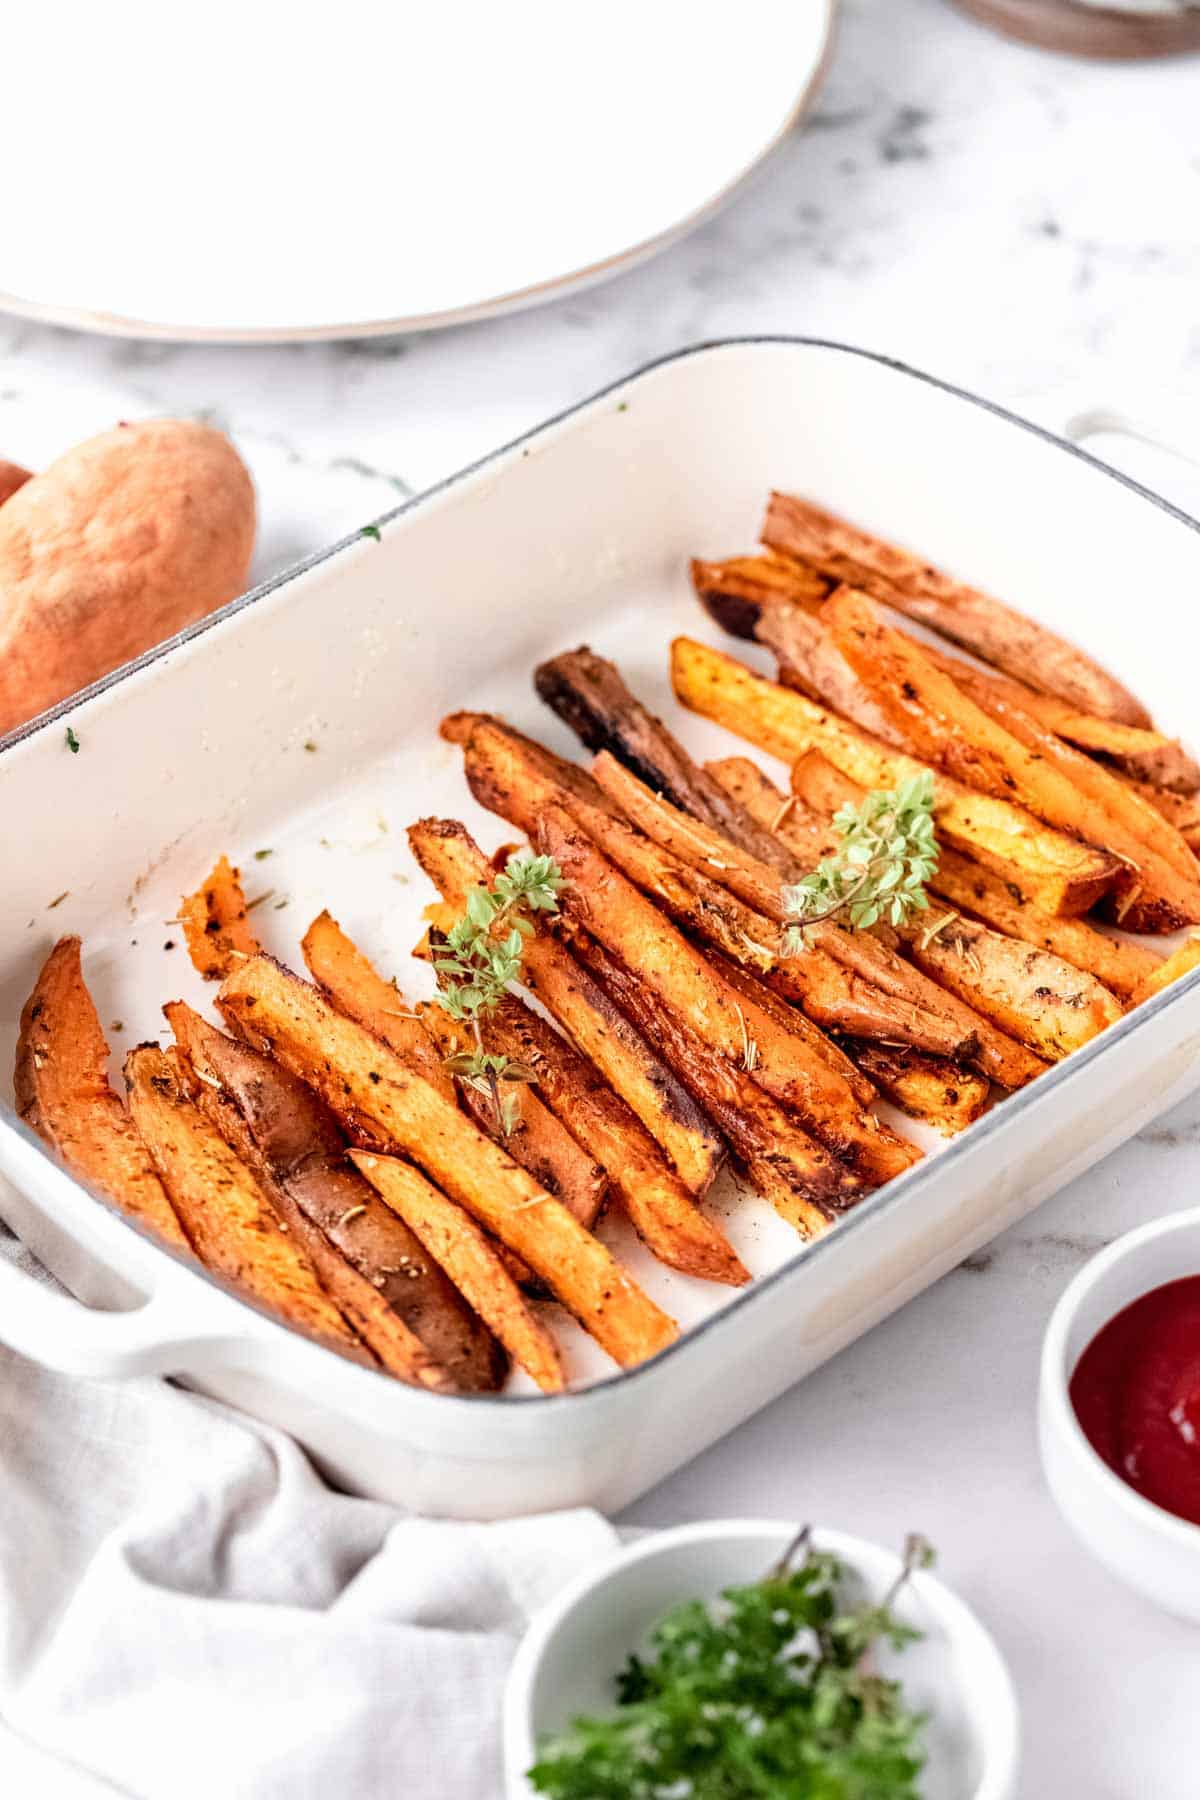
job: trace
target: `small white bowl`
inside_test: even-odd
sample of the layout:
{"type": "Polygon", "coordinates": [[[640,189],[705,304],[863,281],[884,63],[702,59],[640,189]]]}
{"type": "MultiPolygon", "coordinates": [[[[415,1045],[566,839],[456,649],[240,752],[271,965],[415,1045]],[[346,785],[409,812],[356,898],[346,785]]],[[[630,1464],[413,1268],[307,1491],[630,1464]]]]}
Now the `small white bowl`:
{"type": "MultiPolygon", "coordinates": [[[[580,1713],[608,1713],[614,1708],[614,1678],[631,1652],[644,1648],[651,1627],[675,1604],[690,1598],[715,1598],[723,1589],[759,1579],[786,1548],[794,1529],[781,1522],[737,1520],[697,1524],[657,1533],[622,1550],[600,1570],[583,1574],[534,1619],[519,1650],[507,1683],[504,1724],[507,1800],[531,1800],[534,1791],[524,1778],[544,1735],[563,1729],[580,1713]]],[[[880,1668],[902,1680],[907,1704],[930,1715],[925,1737],[929,1758],[922,1780],[923,1800],[1013,1800],[1019,1761],[1019,1719],[1012,1681],[994,1642],[964,1604],[926,1571],[907,1582],[895,1607],[898,1617],[925,1635],[900,1653],[880,1652],[880,1668]]],[[[814,1533],[815,1547],[836,1554],[859,1587],[858,1599],[881,1600],[899,1571],[899,1555],[857,1538],[822,1529],[814,1533]]]]}
{"type": "Polygon", "coordinates": [[[1134,1229],[1089,1261],[1066,1289],[1053,1312],[1043,1344],[1039,1396],[1039,1435],[1043,1465],[1050,1490],[1063,1516],[1080,1540],[1109,1570],[1170,1614],[1200,1623],[1200,1527],[1167,1512],[1132,1489],[1093,1450],[1080,1425],[1069,1396],[1069,1383],[1082,1353],[1105,1324],[1139,1297],[1170,1281],[1200,1274],[1200,1209],[1192,1209],[1134,1229]]]}

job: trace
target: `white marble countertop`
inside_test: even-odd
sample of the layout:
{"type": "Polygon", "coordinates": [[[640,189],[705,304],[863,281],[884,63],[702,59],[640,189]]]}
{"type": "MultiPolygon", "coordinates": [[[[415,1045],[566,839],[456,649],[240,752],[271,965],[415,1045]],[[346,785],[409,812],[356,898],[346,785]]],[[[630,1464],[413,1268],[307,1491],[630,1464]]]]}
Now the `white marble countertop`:
{"type": "MultiPolygon", "coordinates": [[[[241,350],[111,342],[0,320],[0,453],[36,463],[120,415],[201,412],[230,429],[254,466],[262,500],[261,574],[316,547],[640,363],[690,342],[738,333],[785,332],[830,336],[896,354],[996,399],[1013,400],[1066,385],[1098,397],[1158,386],[1174,395],[1200,392],[1200,113],[1196,62],[1124,67],[1076,64],[1003,43],[935,0],[846,0],[840,45],[816,113],[722,215],[652,263],[592,291],[527,314],[418,338],[241,350]]],[[[944,1574],[981,1610],[1011,1661],[1022,1696],[1029,1800],[1193,1800],[1200,1738],[1200,1635],[1146,1609],[1093,1564],[1066,1533],[1041,1484],[1034,1432],[1035,1362],[1045,1319],[1068,1277],[1092,1252],[1135,1223],[1192,1202],[1200,1164],[1200,1096],[1149,1130],[914,1304],[630,1510],[639,1525],[736,1512],[805,1516],[889,1541],[918,1526],[938,1544],[944,1574]]],[[[1186,473],[1162,463],[1158,477],[1187,491],[1186,473]]]]}

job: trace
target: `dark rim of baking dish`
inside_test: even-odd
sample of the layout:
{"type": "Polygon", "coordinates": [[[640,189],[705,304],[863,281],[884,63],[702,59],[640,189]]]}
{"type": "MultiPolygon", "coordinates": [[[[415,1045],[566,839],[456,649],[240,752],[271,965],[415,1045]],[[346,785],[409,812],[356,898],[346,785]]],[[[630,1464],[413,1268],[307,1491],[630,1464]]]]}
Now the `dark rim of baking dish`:
{"type": "MultiPolygon", "coordinates": [[[[647,1361],[559,1394],[428,1394],[415,1387],[404,1390],[441,1409],[450,1404],[548,1408],[577,1405],[618,1386],[646,1381],[734,1313],[758,1305],[768,1291],[883,1214],[936,1172],[952,1169],[960,1159],[1069,1083],[1085,1076],[1094,1060],[1123,1037],[1178,1004],[1200,986],[1200,968],[1163,990],[978,1120],[931,1159],[909,1169],[860,1202],[837,1226],[724,1301],[706,1318],[683,1328],[678,1339],[647,1361]]],[[[770,334],[711,340],[656,358],[540,423],[532,429],[379,516],[373,523],[381,528],[434,499],[622,389],[670,364],[719,351],[770,345],[831,351],[861,358],[971,404],[1032,435],[1128,489],[1199,535],[1200,521],[1075,444],[993,402],[887,355],[826,339],[770,334]]],[[[1,739],[0,755],[224,621],[362,541],[362,528],[295,564],[1,739]]],[[[200,1266],[168,1250],[105,1197],[72,1177],[76,1184],[110,1214],[202,1280],[238,1301],[289,1338],[302,1337],[254,1302],[200,1266]]],[[[50,1151],[1,1099],[0,1121],[13,1127],[57,1167],[50,1151]]],[[[395,1377],[346,1361],[346,1368],[396,1387],[395,1377]]]]}

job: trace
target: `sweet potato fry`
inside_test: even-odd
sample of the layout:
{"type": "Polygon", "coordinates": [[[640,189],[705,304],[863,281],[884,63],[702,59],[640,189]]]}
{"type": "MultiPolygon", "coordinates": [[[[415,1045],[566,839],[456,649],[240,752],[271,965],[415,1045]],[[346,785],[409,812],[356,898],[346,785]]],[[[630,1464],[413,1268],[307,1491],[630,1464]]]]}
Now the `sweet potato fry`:
{"type": "MultiPolygon", "coordinates": [[[[1002,933],[1051,952],[1077,968],[1091,973],[1113,993],[1127,998],[1160,963],[1160,956],[1142,946],[1107,936],[1081,919],[1052,918],[1032,905],[1015,882],[1002,880],[983,866],[942,847],[936,872],[928,884],[931,892],[1002,933]]],[[[865,792],[838,771],[815,751],[800,759],[793,769],[793,787],[805,802],[821,813],[832,815],[842,804],[859,804],[865,792]]]]}
{"type": "MultiPolygon", "coordinates": [[[[764,679],[724,653],[682,637],[672,645],[672,676],[677,696],[685,706],[724,725],[789,764],[811,749],[818,749],[842,771],[868,789],[891,788],[928,766],[883,744],[794,691],[764,679]]],[[[1108,891],[1121,866],[1117,859],[1051,829],[1020,807],[972,791],[942,775],[935,776],[935,810],[939,839],[1019,882],[1045,912],[1073,917],[1089,910],[1108,891]]]]}
{"type": "Polygon", "coordinates": [[[558,1032],[514,996],[508,996],[489,1020],[489,1039],[501,1051],[527,1063],[536,1072],[539,1090],[588,1151],[608,1172],[626,1214],[645,1243],[659,1259],[686,1274],[737,1286],[750,1278],[719,1229],[701,1213],[645,1129],[594,1068],[558,1032]]]}
{"type": "Polygon", "coordinates": [[[1146,708],[1123,685],[1077,647],[1015,609],[932,568],[926,561],[852,526],[848,522],[798,497],[775,493],[770,498],[761,541],[775,552],[796,557],[830,578],[850,583],[967,648],[979,657],[1038,690],[1063,697],[1084,712],[1138,726],[1151,726],[1146,708]]]}
{"type": "Polygon", "coordinates": [[[1142,983],[1132,997],[1130,1005],[1136,1005],[1162,991],[1173,982],[1200,966],[1200,933],[1192,932],[1182,946],[1161,962],[1157,969],[1142,983]]]}
{"type": "Polygon", "coordinates": [[[853,1203],[863,1192],[864,1184],[800,1127],[751,1077],[755,1043],[747,1036],[742,1065],[736,1065],[714,1050],[657,999],[644,984],[593,939],[581,940],[580,955],[614,1000],[648,1034],[660,1053],[714,1112],[756,1191],[805,1237],[817,1236],[836,1212],[853,1203]]]}
{"type": "Polygon", "coordinates": [[[1120,777],[1140,795],[1142,799],[1157,810],[1175,828],[1194,855],[1200,857],[1200,795],[1194,794],[1185,795],[1173,793],[1123,775],[1120,777]]]}
{"type": "Polygon", "coordinates": [[[315,918],[302,939],[301,949],[308,971],[338,1009],[365,1027],[413,1066],[451,1103],[455,1102],[454,1084],[427,1030],[395,984],[385,980],[330,915],[325,910],[315,918]]]}
{"type": "Polygon", "coordinates": [[[796,559],[769,553],[762,555],[738,557],[715,562],[693,559],[690,565],[691,578],[698,597],[712,618],[730,634],[752,640],[764,602],[779,598],[800,607],[818,607],[835,584],[796,559]]]}
{"type": "MultiPolygon", "coordinates": [[[[876,1028],[860,1035],[911,1044],[942,1054],[965,1057],[970,1047],[960,1028],[958,1013],[945,1006],[943,992],[898,955],[885,939],[885,926],[876,933],[850,931],[833,921],[816,921],[806,929],[809,950],[800,956],[784,958],[770,968],[770,980],[788,992],[798,992],[803,1003],[813,1008],[812,969],[815,949],[839,964],[853,977],[878,989],[880,998],[870,1000],[878,1017],[876,1028]]],[[[653,794],[603,751],[596,759],[593,771],[604,790],[651,839],[701,872],[714,871],[718,883],[777,926],[787,922],[782,878],[708,826],[690,820],[653,794]]],[[[791,856],[788,867],[796,879],[807,871],[803,863],[791,856]]],[[[823,1021],[832,1025],[840,1023],[830,1007],[823,1021]]],[[[711,920],[720,910],[710,903],[705,918],[711,920]]],[[[749,928],[761,939],[761,926],[752,923],[749,928]]]]}
{"type": "Polygon", "coordinates": [[[710,948],[706,955],[711,964],[734,990],[771,1015],[781,1027],[800,1037],[834,1073],[846,1081],[860,1105],[869,1109],[878,1096],[872,1083],[838,1045],[809,1018],[800,1007],[789,1002],[771,988],[758,976],[710,948]]]}
{"type": "MultiPolygon", "coordinates": [[[[984,1076],[1010,1090],[1016,1090],[1045,1071],[1046,1064],[1023,1045],[996,1028],[980,1009],[961,999],[951,984],[938,982],[945,990],[941,1000],[963,1029],[973,1032],[973,1046],[966,1060],[984,1076]]],[[[815,863],[833,847],[821,834],[829,822],[808,811],[796,793],[789,808],[777,788],[759,771],[752,782],[746,778],[743,764],[739,762],[737,780],[744,799],[753,807],[761,820],[770,820],[796,853],[810,856],[815,863]]],[[[812,752],[798,761],[792,776],[803,794],[810,766],[822,763],[812,752]]],[[[862,789],[852,789],[849,796],[840,785],[834,807],[852,795],[860,798],[862,789]]],[[[824,793],[817,804],[826,806],[831,796],[824,793]]],[[[831,771],[838,783],[845,780],[831,771]]]]}
{"type": "Polygon", "coordinates": [[[576,733],[589,750],[609,750],[654,792],[662,794],[676,806],[724,832],[734,842],[768,864],[784,857],[780,845],[703,772],[661,721],[653,715],[631,693],[615,665],[584,647],[546,662],[535,671],[535,684],[540,695],[576,733]]]}
{"type": "Polygon", "coordinates": [[[1024,684],[965,662],[923,641],[920,646],[925,657],[981,705],[996,699],[1023,710],[1052,733],[1107,764],[1120,773],[1153,787],[1185,795],[1200,789],[1200,767],[1179,741],[1156,731],[1082,713],[1057,697],[1037,692],[1024,684]]]}
{"type": "Polygon", "coordinates": [[[619,1362],[633,1365],[671,1343],[677,1328],[574,1217],[425,1080],[357,1022],[338,1014],[317,990],[265,956],[235,969],[218,998],[223,1011],[257,1047],[271,1049],[284,1066],[312,1084],[343,1122],[373,1138],[385,1152],[393,1146],[410,1155],[442,1189],[527,1263],[592,1335],[619,1362]]]}
{"type": "Polygon", "coordinates": [[[1200,874],[1187,847],[1164,820],[1107,771],[1060,740],[1007,701],[982,696],[979,705],[928,660],[915,642],[887,626],[871,600],[843,587],[824,605],[823,618],[831,624],[838,646],[915,753],[947,770],[953,777],[998,799],[1011,796],[1048,823],[1121,857],[1126,867],[1116,914],[1133,929],[1168,931],[1200,920],[1200,874]]]}
{"type": "MultiPolygon", "coordinates": [[[[694,1197],[707,1191],[723,1159],[724,1147],[712,1124],[653,1050],[575,959],[569,949],[540,928],[526,941],[521,979],[624,1101],[666,1154],[680,1179],[694,1197]]],[[[460,910],[468,890],[489,880],[489,863],[460,823],[426,818],[410,828],[408,836],[415,857],[448,903],[460,910]]]]}
{"type": "Polygon", "coordinates": [[[888,1046],[857,1039],[848,1047],[887,1098],[907,1115],[931,1126],[944,1136],[955,1136],[980,1117],[987,1107],[991,1090],[988,1078],[943,1059],[930,1057],[907,1046],[888,1046]]]}
{"type": "Polygon", "coordinates": [[[237,963],[259,953],[260,945],[250,924],[239,872],[223,854],[202,887],[181,900],[179,915],[191,962],[204,979],[215,981],[223,979],[237,963]]]}
{"type": "Polygon", "coordinates": [[[755,635],[776,657],[779,682],[825,706],[882,743],[901,750],[905,748],[903,736],[846,659],[821,611],[815,615],[776,601],[762,606],[755,635]]]}
{"type": "Polygon", "coordinates": [[[43,966],[21,1016],[14,1072],[14,1092],[18,1113],[78,1179],[104,1193],[132,1219],[176,1250],[187,1251],[188,1241],[138,1130],[107,1079],[108,1048],[92,998],[82,978],[79,937],[60,938],[43,966]]]}
{"type": "Polygon", "coordinates": [[[494,1391],[504,1378],[505,1362],[500,1347],[413,1235],[348,1164],[345,1139],[333,1115],[311,1088],[245,1043],[226,1037],[180,1001],[163,1008],[181,1050],[198,1078],[197,1102],[255,1174],[310,1256],[324,1285],[386,1368],[404,1378],[422,1380],[422,1365],[432,1363],[445,1371],[449,1385],[464,1391],[494,1391]],[[240,1137],[204,1102],[216,1099],[233,1109],[244,1130],[240,1137]]]}
{"type": "Polygon", "coordinates": [[[287,1234],[257,1179],[187,1096],[185,1069],[176,1055],[148,1043],[133,1050],[125,1062],[132,1116],[201,1262],[263,1308],[296,1329],[360,1361],[374,1361],[322,1287],[308,1257],[287,1234]]]}
{"type": "MultiPolygon", "coordinates": [[[[608,1197],[609,1180],[604,1167],[587,1152],[531,1084],[506,1084],[505,1095],[516,1103],[516,1117],[509,1132],[502,1134],[503,1147],[546,1191],[556,1196],[586,1228],[592,1229],[608,1197]]],[[[444,1058],[471,1050],[468,1036],[442,1008],[422,1003],[418,1008],[420,1019],[444,1058]]],[[[469,1088],[460,1097],[475,1123],[490,1136],[496,1136],[496,1120],[492,1098],[469,1088]]]]}
{"type": "Polygon", "coordinates": [[[359,1171],[434,1258],[515,1359],[544,1392],[559,1392],[567,1385],[555,1339],[534,1313],[483,1231],[469,1213],[438,1190],[412,1166],[397,1159],[363,1150],[350,1153],[359,1171]]]}
{"type": "MultiPolygon", "coordinates": [[[[884,945],[840,947],[837,961],[819,942],[799,956],[782,956],[777,925],[736,898],[727,888],[678,859],[632,827],[607,804],[600,806],[562,786],[525,752],[522,740],[490,721],[473,732],[464,757],[468,783],[477,800],[533,836],[546,809],[561,805],[624,876],[662,906],[676,923],[757,972],[769,972],[772,983],[799,1001],[816,1022],[827,1028],[909,1042],[937,1053],[955,1054],[966,1047],[962,1032],[947,1022],[943,1011],[931,1012],[911,999],[912,977],[898,977],[878,984],[863,970],[887,960],[884,945]]],[[[784,850],[789,869],[795,860],[784,850]]]]}
{"type": "Polygon", "coordinates": [[[614,866],[561,807],[548,805],[537,826],[537,846],[555,857],[569,885],[561,897],[567,923],[594,936],[708,1044],[735,1063],[743,1058],[747,1032],[758,1045],[753,1077],[823,1143],[865,1178],[881,1182],[915,1161],[915,1150],[861,1111],[848,1085],[798,1038],[780,1031],[773,1018],[728,987],[714,968],[614,866]]]}

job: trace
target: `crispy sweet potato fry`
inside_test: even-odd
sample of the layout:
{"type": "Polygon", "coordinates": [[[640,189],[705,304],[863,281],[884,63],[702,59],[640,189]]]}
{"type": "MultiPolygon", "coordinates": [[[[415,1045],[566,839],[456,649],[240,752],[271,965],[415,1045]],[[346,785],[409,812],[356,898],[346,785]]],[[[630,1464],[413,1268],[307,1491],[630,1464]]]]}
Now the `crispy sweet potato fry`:
{"type": "Polygon", "coordinates": [[[294,1232],[296,1211],[308,1226],[300,1238],[327,1289],[386,1368],[406,1379],[421,1379],[420,1362],[438,1364],[453,1386],[464,1391],[494,1391],[504,1378],[505,1360],[498,1344],[412,1234],[347,1162],[345,1139],[333,1115],[310,1087],[246,1044],[217,1031],[187,1005],[176,1001],[163,1009],[179,1045],[198,1078],[197,1102],[256,1175],[294,1232]],[[204,1102],[223,1098],[245,1128],[241,1139],[204,1102]],[[417,1339],[418,1374],[405,1373],[414,1358],[406,1337],[417,1339]],[[349,1281],[316,1239],[327,1241],[332,1256],[351,1268],[349,1281]],[[392,1317],[403,1327],[403,1336],[393,1329],[392,1317]]]}
{"type": "Polygon", "coordinates": [[[338,1009],[365,1027],[414,1067],[452,1104],[455,1096],[454,1084],[430,1035],[398,987],[384,979],[326,910],[315,918],[302,939],[301,948],[308,971],[338,1009]]]}
{"type": "MultiPolygon", "coordinates": [[[[736,898],[726,887],[678,859],[632,827],[607,804],[599,806],[562,785],[527,754],[519,737],[491,720],[473,732],[464,756],[468,783],[477,800],[533,836],[546,809],[561,805],[626,877],[657,902],[680,925],[756,972],[766,972],[822,1026],[909,1042],[937,1053],[956,1054],[967,1046],[962,1031],[947,1022],[944,1011],[931,1012],[910,997],[914,980],[891,973],[875,982],[874,968],[887,962],[885,946],[873,944],[871,950],[839,944],[837,960],[824,948],[819,926],[815,944],[800,956],[782,956],[777,925],[736,898]]],[[[784,850],[789,868],[795,860],[784,850]]]]}
{"type": "Polygon", "coordinates": [[[107,1081],[108,1048],[92,998],[83,980],[78,936],[59,939],[43,966],[21,1016],[14,1073],[14,1092],[18,1113],[79,1179],[103,1192],[130,1217],[177,1250],[189,1249],[184,1231],[133,1121],[107,1081]]]}
{"type": "Polygon", "coordinates": [[[771,988],[758,976],[710,948],[708,959],[730,987],[770,1014],[781,1027],[800,1037],[838,1076],[846,1081],[860,1105],[869,1109],[878,1097],[873,1084],[839,1046],[796,1005],[789,1002],[771,988]]]}
{"type": "MultiPolygon", "coordinates": [[[[504,1094],[516,1102],[517,1117],[509,1133],[500,1135],[505,1149],[546,1191],[556,1196],[588,1230],[594,1225],[607,1199],[609,1183],[605,1168],[587,1152],[531,1084],[507,1084],[504,1094]]],[[[471,1050],[468,1036],[441,1007],[421,1003],[417,1012],[443,1058],[471,1050]]],[[[473,1120],[492,1137],[497,1135],[492,1098],[469,1089],[460,1095],[473,1120]]]]}
{"type": "Polygon", "coordinates": [[[413,1167],[397,1159],[365,1151],[353,1151],[352,1160],[361,1173],[443,1269],[516,1360],[545,1392],[560,1392],[566,1385],[561,1359],[553,1336],[537,1317],[508,1272],[489,1239],[469,1213],[439,1191],[413,1167]]]}
{"type": "Polygon", "coordinates": [[[580,954],[619,1006],[648,1034],[663,1057],[713,1110],[756,1191],[806,1238],[818,1234],[834,1214],[861,1196],[864,1184],[800,1127],[753,1079],[746,1064],[753,1062],[754,1042],[748,1038],[741,1067],[712,1049],[675,1014],[660,1004],[648,987],[592,939],[581,940],[580,954]]]}
{"type": "Polygon", "coordinates": [[[133,1050],[124,1064],[132,1115],[201,1263],[292,1327],[360,1361],[374,1361],[322,1287],[310,1261],[282,1226],[259,1182],[187,1096],[187,1071],[176,1056],[148,1043],[133,1050]]]}
{"type": "Polygon", "coordinates": [[[410,1155],[441,1188],[527,1262],[588,1331],[620,1363],[644,1361],[674,1339],[676,1327],[573,1216],[424,1079],[359,1024],[337,1013],[317,990],[265,956],[237,968],[221,989],[220,1007],[259,1048],[269,1048],[287,1068],[314,1086],[343,1122],[375,1139],[385,1151],[393,1145],[410,1155]]]}
{"type": "Polygon", "coordinates": [[[1112,766],[1116,770],[1152,787],[1188,795],[1200,788],[1200,767],[1179,742],[1159,732],[1083,713],[1059,698],[1033,690],[1025,684],[964,662],[935,646],[921,642],[922,653],[982,706],[991,698],[1021,709],[1057,736],[1112,766]]]}
{"type": "MultiPolygon", "coordinates": [[[[983,866],[942,847],[936,872],[928,884],[931,892],[998,931],[1050,951],[1078,969],[1091,973],[1114,993],[1127,998],[1158,965],[1161,957],[1142,946],[1107,936],[1081,919],[1053,918],[1034,907],[1014,881],[1004,881],[983,866]]],[[[865,791],[842,775],[817,752],[810,752],[793,767],[793,789],[806,803],[823,814],[832,815],[842,804],[859,804],[865,791]]]]}
{"type": "Polygon", "coordinates": [[[539,1090],[588,1151],[608,1172],[623,1207],[638,1234],[659,1259],[689,1275],[739,1286],[750,1278],[719,1229],[697,1209],[691,1197],[639,1121],[583,1056],[547,1023],[514,996],[508,996],[489,1020],[489,1040],[500,1050],[525,1062],[536,1071],[539,1090]]]}
{"type": "Polygon", "coordinates": [[[732,558],[716,562],[692,559],[690,569],[694,590],[711,617],[730,634],[752,640],[763,603],[779,598],[801,607],[818,607],[835,584],[796,559],[770,553],[732,558]]]}
{"type": "Polygon", "coordinates": [[[1132,929],[1169,930],[1200,920],[1200,878],[1188,848],[1164,820],[1108,772],[1061,741],[1007,701],[983,696],[979,705],[928,660],[915,642],[887,626],[871,600],[851,589],[840,589],[826,604],[822,616],[831,624],[838,646],[915,753],[938,764],[956,778],[998,799],[1012,796],[1046,822],[1120,856],[1127,866],[1117,913],[1132,929]]]}
{"type": "MultiPolygon", "coordinates": [[[[772,966],[770,979],[812,1006],[810,969],[815,948],[888,998],[873,1002],[880,1021],[876,1029],[859,1035],[912,1044],[938,1053],[967,1058],[970,1048],[961,1029],[959,1012],[946,1006],[942,991],[897,954],[886,939],[886,926],[874,933],[849,931],[835,921],[818,921],[807,927],[808,953],[772,966]],[[906,1009],[901,1019],[889,1001],[906,1009]]],[[[781,877],[709,827],[687,818],[648,790],[603,751],[594,763],[594,774],[611,799],[622,804],[632,820],[659,846],[672,850],[698,871],[714,871],[717,881],[763,917],[778,925],[788,920],[781,877]]],[[[789,856],[789,871],[795,880],[807,871],[799,859],[789,856]]],[[[710,905],[707,916],[712,919],[717,909],[710,905]]],[[[831,1011],[825,1022],[837,1023],[831,1011]]],[[[761,937],[761,926],[751,927],[761,937]]]]}
{"type": "MultiPolygon", "coordinates": [[[[723,1160],[724,1146],[710,1121],[644,1039],[575,959],[569,949],[540,928],[526,941],[521,978],[585,1056],[596,1066],[665,1152],[677,1174],[694,1197],[706,1192],[723,1160]]],[[[488,881],[488,861],[460,823],[426,818],[410,828],[408,836],[414,855],[446,900],[459,909],[471,887],[488,881]]]]}
{"type": "Polygon", "coordinates": [[[941,573],[917,557],[855,527],[844,520],[796,496],[771,494],[761,540],[776,552],[798,558],[829,577],[852,584],[967,648],[979,657],[1038,690],[1062,697],[1083,711],[1140,727],[1152,724],[1146,709],[1123,685],[1077,647],[1010,606],[941,573]]]}
{"type": "Polygon", "coordinates": [[[1056,955],[1001,935],[950,910],[928,922],[911,922],[899,929],[915,961],[974,1008],[1047,1061],[1058,1061],[1122,1016],[1122,1005],[1092,976],[1069,965],[1056,955]]]}
{"type": "Polygon", "coordinates": [[[1172,793],[1126,776],[1121,776],[1146,802],[1157,810],[1178,832],[1195,856],[1200,856],[1200,795],[1184,795],[1172,793]]]}
{"type": "Polygon", "coordinates": [[[776,657],[779,681],[825,706],[886,745],[903,750],[905,746],[903,736],[846,659],[823,616],[823,610],[814,615],[790,605],[774,602],[763,605],[756,629],[757,640],[769,648],[776,657]]]}
{"type": "Polygon", "coordinates": [[[851,1043],[851,1051],[888,1099],[910,1116],[931,1126],[945,1137],[956,1135],[981,1116],[988,1106],[991,1088],[987,1078],[946,1060],[925,1055],[906,1046],[889,1046],[858,1040],[851,1043]]]}
{"type": "MultiPolygon", "coordinates": [[[[761,677],[734,659],[693,640],[679,638],[672,645],[672,676],[677,696],[685,706],[724,725],[789,764],[811,749],[818,749],[841,770],[866,788],[889,788],[921,772],[926,765],[883,744],[799,694],[761,677]]],[[[940,840],[1014,879],[1050,914],[1074,916],[1087,911],[1108,891],[1121,866],[1116,859],[1049,827],[1019,807],[972,791],[940,774],[936,779],[935,812],[940,840]]]]}
{"type": "Polygon", "coordinates": [[[737,844],[768,864],[787,861],[780,845],[707,776],[663,724],[643,706],[629,690],[615,665],[584,647],[542,664],[534,674],[538,693],[592,751],[608,749],[640,779],[679,807],[722,831],[737,844]]]}
{"type": "MultiPolygon", "coordinates": [[[[949,984],[939,983],[947,988],[943,1000],[964,1029],[970,1027],[974,1034],[974,1046],[968,1059],[974,1067],[999,1085],[1014,1091],[1045,1071],[1046,1064],[1022,1044],[1005,1034],[969,1002],[964,1002],[949,984]]],[[[735,758],[738,784],[744,799],[763,820],[771,821],[797,854],[809,856],[815,863],[833,847],[824,835],[829,823],[808,812],[796,794],[792,794],[790,807],[767,777],[757,770],[753,782],[746,777],[744,760],[735,758]]],[[[811,757],[804,757],[797,763],[793,778],[803,787],[811,757]]],[[[728,765],[719,765],[723,774],[728,774],[728,765]]]]}
{"type": "Polygon", "coordinates": [[[1132,997],[1130,1005],[1136,1005],[1162,991],[1173,982],[1200,966],[1200,933],[1193,932],[1179,949],[1161,962],[1159,966],[1140,986],[1132,997]]]}
{"type": "Polygon", "coordinates": [[[181,900],[179,915],[191,961],[205,979],[215,981],[223,979],[237,963],[258,953],[260,945],[250,924],[239,871],[222,855],[202,887],[181,900]]]}
{"type": "Polygon", "coordinates": [[[747,1032],[758,1045],[753,1077],[822,1142],[865,1177],[879,1183],[915,1161],[916,1150],[861,1111],[848,1084],[799,1038],[780,1031],[773,1018],[727,986],[716,970],[613,865],[561,807],[549,805],[537,824],[538,847],[554,856],[569,884],[561,898],[567,923],[594,936],[707,1043],[736,1064],[743,1057],[747,1032]]]}

